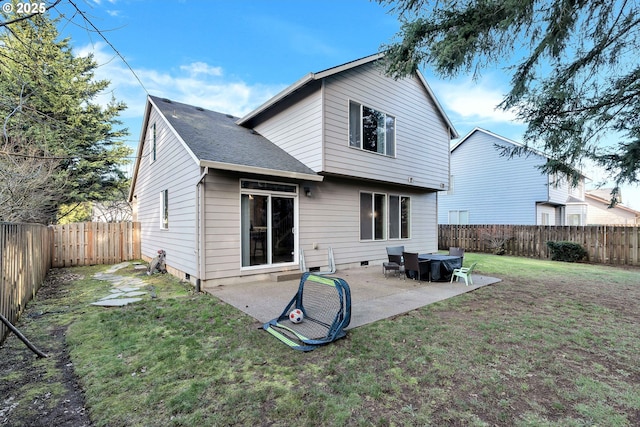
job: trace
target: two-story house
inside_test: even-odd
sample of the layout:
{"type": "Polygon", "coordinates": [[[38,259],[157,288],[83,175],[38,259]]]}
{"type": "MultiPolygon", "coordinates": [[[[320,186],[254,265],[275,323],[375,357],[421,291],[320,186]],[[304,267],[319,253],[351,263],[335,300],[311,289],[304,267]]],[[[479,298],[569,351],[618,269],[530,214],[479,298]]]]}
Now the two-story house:
{"type": "Polygon", "coordinates": [[[337,268],[380,263],[386,258],[385,246],[402,244],[409,250],[432,252],[437,250],[437,192],[449,189],[449,143],[457,134],[420,72],[398,81],[386,76],[378,66],[380,55],[373,55],[340,66],[307,75],[241,119],[150,95],[148,99],[130,194],[134,207],[134,220],[141,222],[142,256],[152,258],[160,248],[166,250],[168,270],[201,286],[231,283],[247,276],[259,277],[299,268],[299,250],[304,249],[306,267],[326,267],[328,247],[332,247],[337,268]]]}
{"type": "Polygon", "coordinates": [[[584,177],[577,186],[571,186],[565,178],[544,173],[538,168],[546,163],[548,157],[538,152],[532,152],[527,155],[509,157],[503,155],[501,147],[522,146],[521,144],[480,128],[475,128],[451,148],[451,175],[449,191],[439,194],[438,207],[438,220],[440,224],[503,224],[526,225],[585,225],[587,210],[584,192],[584,177]]]}

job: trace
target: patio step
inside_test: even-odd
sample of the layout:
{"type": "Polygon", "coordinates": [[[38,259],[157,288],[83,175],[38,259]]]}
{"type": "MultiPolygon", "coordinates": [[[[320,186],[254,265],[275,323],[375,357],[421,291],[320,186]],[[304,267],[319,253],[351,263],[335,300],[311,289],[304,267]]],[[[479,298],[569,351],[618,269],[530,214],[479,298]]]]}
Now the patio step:
{"type": "Polygon", "coordinates": [[[303,274],[299,271],[288,271],[284,272],[270,273],[271,279],[272,281],[279,282],[293,280],[299,280],[303,274]]]}

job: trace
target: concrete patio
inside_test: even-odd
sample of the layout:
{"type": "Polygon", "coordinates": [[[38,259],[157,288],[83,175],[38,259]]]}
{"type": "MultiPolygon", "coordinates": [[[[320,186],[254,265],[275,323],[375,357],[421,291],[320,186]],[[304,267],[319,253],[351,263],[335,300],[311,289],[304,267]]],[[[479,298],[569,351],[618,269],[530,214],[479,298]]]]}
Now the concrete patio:
{"type": "MultiPolygon", "coordinates": [[[[351,321],[347,330],[400,314],[502,281],[500,279],[477,274],[472,274],[473,284],[467,287],[463,281],[453,282],[419,282],[390,275],[386,280],[379,265],[340,270],[331,276],[343,278],[349,285],[351,291],[352,307],[351,321]]],[[[278,317],[296,293],[299,285],[299,280],[277,281],[248,281],[244,283],[220,286],[203,289],[208,292],[251,316],[262,323],[278,317]]]]}

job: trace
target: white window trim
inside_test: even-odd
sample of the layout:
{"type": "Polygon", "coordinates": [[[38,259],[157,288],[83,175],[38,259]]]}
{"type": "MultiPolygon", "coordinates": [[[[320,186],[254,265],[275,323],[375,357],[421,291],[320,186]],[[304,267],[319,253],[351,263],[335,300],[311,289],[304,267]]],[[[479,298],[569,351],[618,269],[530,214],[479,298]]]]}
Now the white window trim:
{"type": "Polygon", "coordinates": [[[358,198],[358,217],[359,231],[362,226],[361,222],[362,220],[361,202],[362,194],[367,194],[371,196],[372,200],[372,207],[375,208],[375,195],[380,195],[384,196],[384,200],[385,206],[383,212],[385,216],[383,219],[383,238],[379,239],[375,239],[375,221],[371,219],[371,239],[363,239],[360,230],[359,233],[359,242],[367,242],[393,241],[410,240],[412,237],[412,197],[404,194],[388,193],[374,191],[360,190],[358,198]],[[399,197],[398,227],[399,235],[401,237],[393,238],[389,237],[390,221],[391,217],[390,212],[390,197],[399,197]],[[406,198],[409,200],[408,227],[409,237],[402,237],[401,212],[401,202],[402,198],[406,198]]]}
{"type": "Polygon", "coordinates": [[[168,189],[165,189],[160,192],[160,230],[169,230],[169,222],[168,199],[168,189]],[[165,219],[165,211],[166,213],[166,222],[165,219]]]}
{"type": "Polygon", "coordinates": [[[348,137],[347,142],[349,148],[359,150],[365,152],[390,158],[396,158],[397,138],[397,118],[396,116],[385,111],[361,102],[349,98],[347,110],[348,132],[349,134],[351,123],[350,116],[351,112],[350,103],[358,104],[360,112],[359,122],[360,130],[360,137],[359,146],[355,146],[351,145],[350,137],[348,137]],[[370,109],[383,114],[394,119],[393,140],[394,138],[393,147],[393,154],[387,154],[388,148],[386,137],[386,119],[385,122],[385,153],[382,153],[375,151],[368,150],[363,148],[364,138],[363,119],[362,121],[363,113],[363,107],[366,107],[370,109]]]}
{"type": "Polygon", "coordinates": [[[388,219],[387,221],[388,225],[387,232],[387,240],[407,240],[411,239],[412,233],[411,208],[411,196],[400,194],[394,194],[390,193],[386,196],[388,201],[387,208],[388,219]],[[391,222],[391,205],[390,201],[391,197],[398,197],[398,229],[399,237],[390,237],[389,233],[391,222]],[[408,199],[409,203],[408,222],[408,237],[402,237],[402,199],[404,198],[408,199]]]}
{"type": "Polygon", "coordinates": [[[158,149],[157,142],[158,141],[157,134],[157,127],[155,122],[154,121],[150,127],[151,134],[150,136],[149,155],[150,163],[154,163],[157,159],[157,147],[158,149]]]}
{"type": "MultiPolygon", "coordinates": [[[[299,232],[299,185],[293,183],[272,181],[244,178],[239,179],[239,204],[239,211],[242,211],[242,194],[252,195],[279,196],[291,197],[294,201],[294,254],[292,262],[282,263],[275,263],[247,266],[242,266],[242,256],[240,256],[239,263],[240,271],[246,271],[272,269],[275,267],[286,266],[294,266],[299,264],[299,232]],[[253,182],[257,182],[295,187],[295,192],[285,192],[273,190],[256,189],[242,188],[242,181],[253,182]]],[[[238,232],[239,240],[242,243],[242,220],[240,220],[240,224],[238,232]]],[[[271,220],[270,215],[267,215],[268,227],[271,228],[271,220]]]]}

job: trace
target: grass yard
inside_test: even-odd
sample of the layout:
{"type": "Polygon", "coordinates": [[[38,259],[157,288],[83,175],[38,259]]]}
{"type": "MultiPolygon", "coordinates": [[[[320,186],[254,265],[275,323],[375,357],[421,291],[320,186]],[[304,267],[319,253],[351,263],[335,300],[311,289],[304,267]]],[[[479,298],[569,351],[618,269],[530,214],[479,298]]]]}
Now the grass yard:
{"type": "MultiPolygon", "coordinates": [[[[294,352],[261,329],[258,322],[209,294],[197,294],[188,286],[167,275],[149,277],[131,267],[117,273],[142,277],[157,296],[122,308],[107,309],[87,304],[108,293],[110,285],[92,277],[107,266],[55,270],[16,326],[50,358],[38,359],[12,334],[0,349],[0,425],[190,426],[239,425],[341,425],[590,426],[640,426],[640,269],[533,260],[472,253],[465,255],[465,265],[478,261],[478,273],[503,278],[502,282],[397,317],[350,330],[346,338],[309,353],[294,352]]],[[[390,285],[381,277],[381,287],[390,285]]]]}

